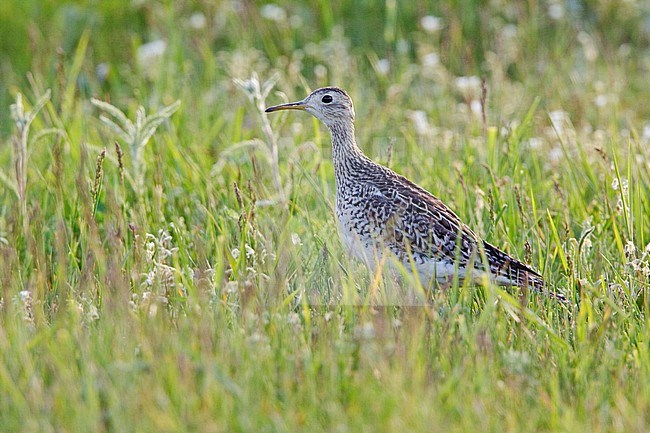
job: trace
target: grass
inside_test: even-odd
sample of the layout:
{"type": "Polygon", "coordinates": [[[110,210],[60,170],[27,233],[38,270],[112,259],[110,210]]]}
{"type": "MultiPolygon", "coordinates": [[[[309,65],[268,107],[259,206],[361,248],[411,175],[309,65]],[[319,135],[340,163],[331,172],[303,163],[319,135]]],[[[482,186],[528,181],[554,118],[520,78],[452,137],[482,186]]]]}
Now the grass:
{"type": "Polygon", "coordinates": [[[650,176],[648,74],[650,12],[642,2],[531,2],[512,5],[468,1],[404,4],[397,2],[279,2],[275,7],[256,2],[32,2],[4,1],[0,7],[0,74],[0,303],[0,431],[399,431],[647,431],[650,420],[650,300],[650,176]],[[311,88],[329,84],[344,86],[356,102],[358,140],[368,155],[414,180],[447,202],[476,232],[534,266],[574,303],[569,308],[542,296],[462,284],[430,294],[430,308],[404,308],[340,305],[334,294],[367,301],[376,279],[342,253],[333,216],[334,182],[326,130],[306,114],[262,116],[258,107],[303,97],[311,88]],[[251,95],[254,76],[275,86],[251,95]],[[164,40],[164,51],[145,43],[164,40]],[[482,105],[481,77],[488,93],[482,105]]]}

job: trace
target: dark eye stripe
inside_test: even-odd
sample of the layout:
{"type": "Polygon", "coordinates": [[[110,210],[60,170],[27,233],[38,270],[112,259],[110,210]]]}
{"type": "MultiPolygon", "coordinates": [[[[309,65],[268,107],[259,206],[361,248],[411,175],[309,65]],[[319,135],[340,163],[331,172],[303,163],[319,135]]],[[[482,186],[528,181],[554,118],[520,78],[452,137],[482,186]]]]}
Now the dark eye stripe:
{"type": "Polygon", "coordinates": [[[331,95],[324,95],[322,98],[322,102],[324,103],[328,103],[332,102],[333,99],[331,95]]]}

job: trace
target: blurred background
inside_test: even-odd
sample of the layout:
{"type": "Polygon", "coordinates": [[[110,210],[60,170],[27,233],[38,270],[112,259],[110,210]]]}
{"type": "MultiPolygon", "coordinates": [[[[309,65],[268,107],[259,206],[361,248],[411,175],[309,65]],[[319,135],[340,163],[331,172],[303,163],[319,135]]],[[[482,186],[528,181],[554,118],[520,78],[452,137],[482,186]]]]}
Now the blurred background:
{"type": "Polygon", "coordinates": [[[650,1],[632,0],[251,1],[187,0],[0,0],[0,390],[0,429],[8,431],[388,431],[503,432],[541,431],[646,432],[650,407],[650,295],[650,1]],[[312,308],[313,304],[337,305],[339,292],[365,302],[373,295],[379,281],[343,254],[333,213],[335,190],[329,137],[323,125],[304,113],[263,114],[264,106],[302,98],[312,89],[326,85],[343,86],[355,100],[357,141],[366,154],[438,195],[480,236],[533,266],[573,302],[569,307],[535,294],[456,284],[446,291],[430,291],[432,308],[417,315],[407,309],[375,315],[373,309],[312,308]]]}
{"type": "Polygon", "coordinates": [[[423,110],[432,121],[448,124],[459,114],[444,96],[451,95],[456,102],[472,102],[477,77],[487,77],[490,87],[490,102],[502,111],[491,115],[504,118],[527,108],[538,95],[544,108],[566,110],[575,123],[610,122],[637,123],[650,117],[648,73],[650,69],[650,5],[646,1],[580,0],[481,1],[477,0],[421,1],[282,1],[271,3],[256,1],[176,1],[118,0],[76,1],[6,0],[0,6],[0,134],[7,136],[11,127],[7,109],[18,90],[28,93],[51,87],[53,104],[63,103],[61,94],[73,78],[75,93],[84,98],[92,96],[109,99],[123,108],[136,100],[151,104],[172,99],[191,100],[192,109],[219,112],[233,107],[232,78],[247,77],[255,70],[263,80],[277,70],[281,75],[279,88],[293,96],[304,96],[306,86],[339,85],[364,96],[363,111],[383,101],[408,104],[410,108],[423,110]],[[621,107],[635,106],[634,113],[621,107]]]}
{"type": "MultiPolygon", "coordinates": [[[[629,0],[552,0],[506,1],[452,0],[431,2],[367,1],[174,1],[120,0],[74,1],[11,0],[0,2],[0,181],[8,187],[0,195],[10,201],[19,196],[23,211],[11,206],[0,212],[0,239],[11,241],[22,217],[29,214],[29,201],[46,215],[62,204],[47,200],[69,190],[84,191],[81,182],[97,182],[95,158],[104,151],[108,158],[104,168],[106,204],[96,190],[92,199],[80,197],[81,202],[91,202],[98,221],[113,214],[108,199],[116,194],[123,231],[129,221],[151,233],[181,217],[206,246],[206,258],[215,257],[214,242],[203,234],[218,209],[217,221],[229,220],[230,227],[214,223],[214,235],[228,234],[216,244],[241,242],[234,237],[240,200],[231,185],[250,183],[250,201],[269,204],[278,198],[278,185],[283,183],[296,216],[318,215],[320,223],[290,220],[287,233],[303,234],[310,227],[325,238],[336,233],[330,217],[333,183],[329,139],[315,120],[299,115],[270,117],[279,145],[279,161],[270,161],[260,110],[262,106],[303,98],[310,90],[327,84],[346,88],[355,101],[358,142],[368,155],[440,194],[480,235],[508,237],[521,250],[521,225],[533,227],[540,221],[520,204],[519,187],[561,220],[566,239],[578,238],[585,227],[606,222],[611,209],[626,209],[617,189],[608,189],[612,180],[623,182],[607,152],[617,152],[640,177],[649,183],[650,99],[650,2],[629,0]],[[137,119],[142,110],[150,115],[180,100],[180,107],[147,145],[133,142],[100,119],[109,112],[91,102],[91,97],[108,102],[126,119],[137,119]],[[49,89],[51,98],[36,118],[23,150],[27,170],[13,180],[17,154],[12,145],[18,126],[14,104],[19,97],[28,112],[49,89]],[[254,101],[249,90],[256,84],[267,87],[266,100],[254,101]],[[126,156],[122,158],[114,144],[116,140],[126,156]]],[[[642,218],[625,218],[630,240],[634,224],[644,240],[648,227],[642,218]]],[[[540,249],[549,241],[535,236],[540,269],[548,256],[540,249]]],[[[66,221],[75,219],[76,201],[58,212],[66,221]]],[[[277,216],[267,207],[267,220],[269,232],[277,227],[277,216]]],[[[316,264],[319,245],[304,245],[316,264]]],[[[636,196],[635,210],[648,206],[641,192],[636,196]]],[[[46,232],[58,232],[54,220],[46,220],[46,232]]],[[[624,256],[621,241],[610,243],[624,256]]],[[[53,249],[46,235],[46,251],[53,249]]]]}

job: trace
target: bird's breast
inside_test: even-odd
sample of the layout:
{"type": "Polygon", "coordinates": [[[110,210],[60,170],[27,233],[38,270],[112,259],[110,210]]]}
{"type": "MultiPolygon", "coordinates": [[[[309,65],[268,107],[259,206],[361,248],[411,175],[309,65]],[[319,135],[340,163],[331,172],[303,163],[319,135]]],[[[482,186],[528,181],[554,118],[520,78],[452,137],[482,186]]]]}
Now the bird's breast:
{"type": "Polygon", "coordinates": [[[376,242],[371,235],[372,229],[370,222],[367,217],[367,213],[364,207],[364,202],[362,197],[357,197],[341,195],[337,195],[336,211],[340,238],[345,249],[349,254],[370,264],[374,261],[378,253],[376,242]]]}

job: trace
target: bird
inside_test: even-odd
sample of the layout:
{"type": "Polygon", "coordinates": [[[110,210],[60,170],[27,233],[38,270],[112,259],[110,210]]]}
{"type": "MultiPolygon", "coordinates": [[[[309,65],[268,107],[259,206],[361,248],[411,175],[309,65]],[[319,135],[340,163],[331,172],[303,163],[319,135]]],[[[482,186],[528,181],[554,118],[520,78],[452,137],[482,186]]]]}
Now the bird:
{"type": "Polygon", "coordinates": [[[422,282],[435,281],[442,285],[450,283],[456,276],[459,280],[470,279],[478,284],[487,277],[491,283],[504,286],[515,286],[548,295],[564,303],[567,298],[559,292],[549,291],[542,276],[529,266],[477,236],[443,201],[405,177],[367,157],[355,142],[355,113],[352,99],[346,91],[337,87],[324,87],[315,90],[302,100],[268,107],[264,112],[269,113],[285,110],[304,110],[323,123],[330,131],[336,187],[336,213],[340,237],[346,250],[375,271],[389,255],[418,275],[422,282]]]}

